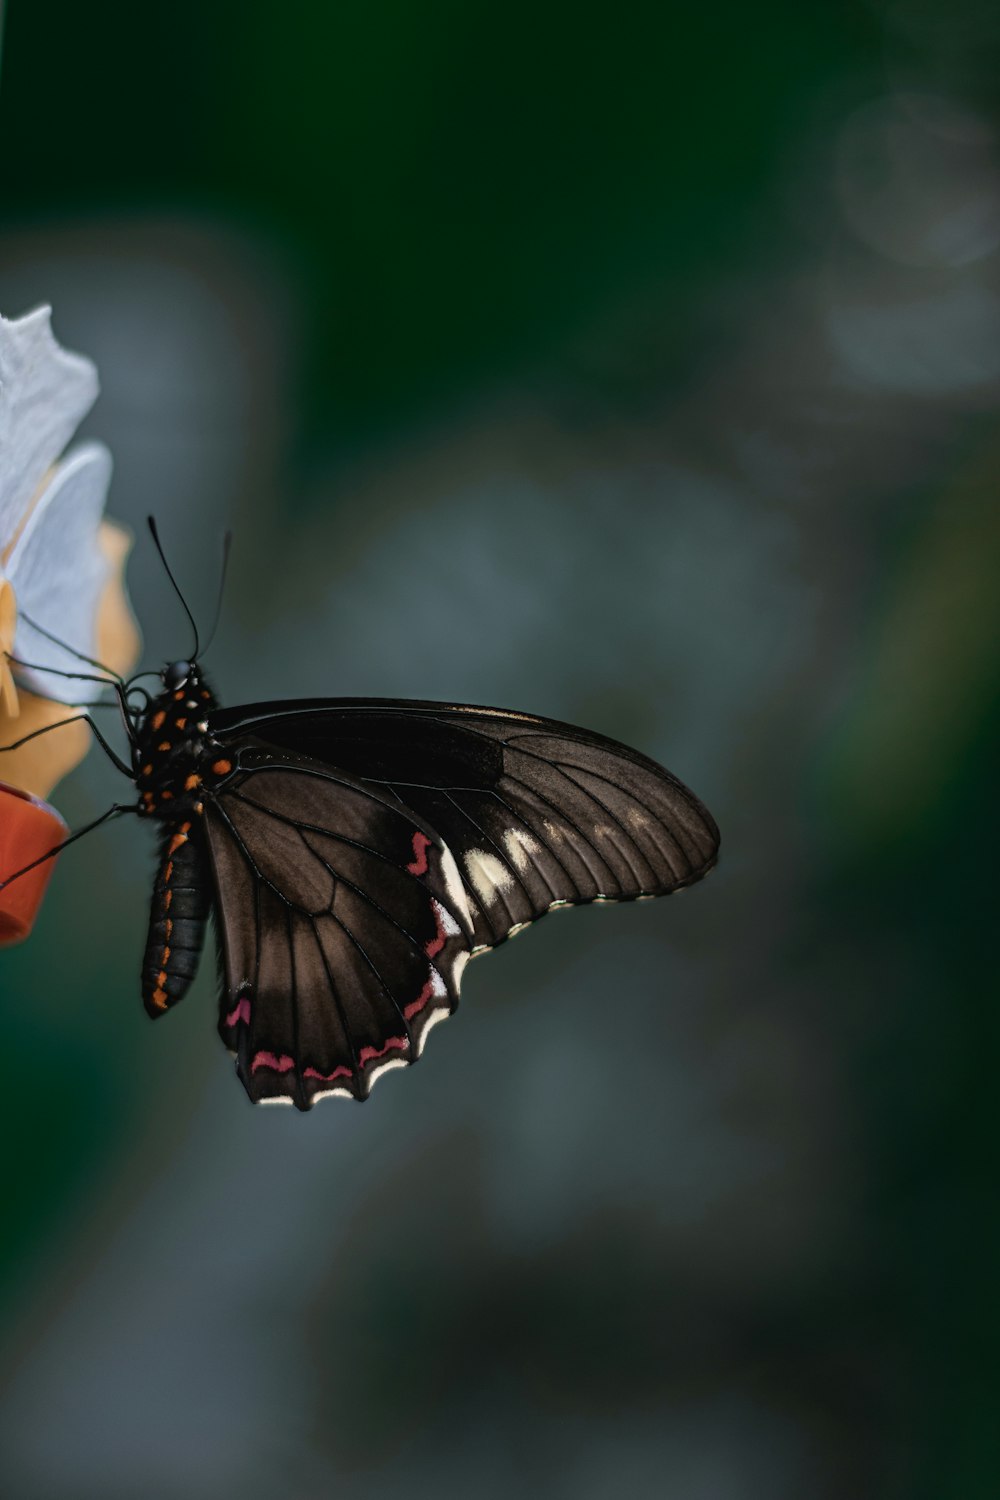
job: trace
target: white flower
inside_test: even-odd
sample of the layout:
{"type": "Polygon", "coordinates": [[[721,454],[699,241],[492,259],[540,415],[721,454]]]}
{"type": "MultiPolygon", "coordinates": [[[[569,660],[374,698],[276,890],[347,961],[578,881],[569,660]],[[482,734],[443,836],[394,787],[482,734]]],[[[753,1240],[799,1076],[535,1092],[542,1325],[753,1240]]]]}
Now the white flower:
{"type": "MultiPolygon", "coordinates": [[[[81,444],[60,459],[63,450],[99,392],[96,369],[89,360],[61,349],[51,333],[49,308],[43,307],[16,321],[0,318],[0,650],[40,667],[85,672],[91,669],[31,626],[34,621],[74,649],[93,658],[97,653],[98,607],[112,570],[101,535],[101,521],[112,468],[109,452],[98,443],[81,444]]],[[[95,684],[25,667],[16,669],[20,681],[32,691],[71,706],[94,697],[95,684]]],[[[5,654],[0,660],[0,708],[8,715],[17,714],[17,694],[5,654]]]]}

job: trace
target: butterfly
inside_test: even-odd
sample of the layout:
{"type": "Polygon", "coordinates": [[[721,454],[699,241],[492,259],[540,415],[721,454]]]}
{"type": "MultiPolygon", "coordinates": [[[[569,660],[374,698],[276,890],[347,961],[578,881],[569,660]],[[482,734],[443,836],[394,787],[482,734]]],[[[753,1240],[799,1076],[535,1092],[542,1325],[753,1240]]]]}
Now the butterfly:
{"type": "Polygon", "coordinates": [[[220,951],[219,1031],[251,1101],[309,1107],[328,1095],[364,1100],[382,1073],[417,1061],[432,1027],[455,1012],[465,963],[507,940],[548,912],[579,904],[646,899],[679,891],[701,879],[716,863],[720,833],[709,811],[676,777],[637,751],[588,730],[526,713],[461,704],[371,698],[283,700],[224,708],[201,670],[195,626],[195,651],[159,672],[159,691],[135,708],[126,682],[115,683],[131,752],[122,760],[90,721],[101,744],[135,785],[138,802],[114,807],[101,820],[130,811],[159,825],[160,847],[142,974],[142,999],[149,1015],[158,1019],[183,999],[198,969],[209,917],[214,917],[220,951]]]}

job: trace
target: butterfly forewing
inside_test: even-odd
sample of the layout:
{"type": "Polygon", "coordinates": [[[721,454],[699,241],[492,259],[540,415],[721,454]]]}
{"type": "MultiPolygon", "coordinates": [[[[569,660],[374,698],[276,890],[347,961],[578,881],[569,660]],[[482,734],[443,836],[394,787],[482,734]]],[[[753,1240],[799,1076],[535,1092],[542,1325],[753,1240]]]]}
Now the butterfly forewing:
{"type": "Polygon", "coordinates": [[[496,709],[391,700],[310,700],[260,705],[212,714],[212,729],[227,745],[238,746],[251,735],[279,753],[310,756],[334,766],[402,806],[436,834],[452,853],[464,883],[474,927],[474,952],[490,948],[548,911],[566,905],[668,894],[700,880],[716,861],[720,835],[713,819],[697,798],[669,772],[624,745],[568,724],[496,709]]]}
{"type": "Polygon", "coordinates": [[[380,1071],[416,1060],[431,1025],[455,1009],[461,973],[472,942],[471,917],[453,858],[440,837],[391,793],[314,761],[286,753],[279,756],[245,737],[235,757],[239,770],[206,806],[206,829],[217,884],[225,971],[220,1020],[220,1034],[237,1057],[237,1069],[252,1099],[291,1102],[303,1109],[330,1092],[364,1098],[380,1071]]]}

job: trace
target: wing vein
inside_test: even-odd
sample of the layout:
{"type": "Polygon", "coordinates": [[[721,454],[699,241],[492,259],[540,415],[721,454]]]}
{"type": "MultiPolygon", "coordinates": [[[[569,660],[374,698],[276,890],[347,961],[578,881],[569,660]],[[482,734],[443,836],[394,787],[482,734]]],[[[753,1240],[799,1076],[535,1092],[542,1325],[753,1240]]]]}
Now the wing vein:
{"type": "MultiPolygon", "coordinates": [[[[227,789],[225,795],[241,802],[291,828],[316,833],[353,847],[385,863],[419,885],[422,892],[426,889],[418,876],[414,875],[406,866],[399,863],[378,849],[341,833],[330,827],[299,820],[269,808],[238,791],[227,789]]],[[[457,913],[442,895],[438,893],[435,897],[464,931],[461,913],[457,913]]],[[[412,826],[417,827],[420,821],[418,815],[406,809],[412,821],[412,826]]],[[[232,828],[232,821],[227,817],[227,821],[232,828]]],[[[219,806],[219,798],[214,800],[219,806]]]]}
{"type": "Polygon", "coordinates": [[[354,933],[332,910],[328,915],[341,929],[368,966],[398,1016],[406,1035],[410,1061],[413,1060],[412,1034],[410,1024],[406,1019],[400,1006],[378,968],[354,933]]]}
{"type": "MultiPolygon", "coordinates": [[[[520,878],[517,871],[503,850],[465,809],[458,803],[450,790],[442,788],[443,794],[459,814],[473,827],[480,838],[491,845],[523,893],[530,907],[530,895],[520,878]]],[[[517,922],[502,886],[494,887],[501,900],[508,917],[507,930],[517,922]]],[[[481,904],[477,894],[477,904],[481,904]]],[[[492,927],[492,920],[487,917],[492,927]]]]}
{"type": "Polygon", "coordinates": [[[355,1098],[361,1097],[362,1089],[362,1072],[354,1042],[341,999],[318,931],[316,917],[310,915],[309,920],[323,967],[327,977],[329,992],[337,1012],[343,1031],[347,1047],[350,1055],[355,1098]]]}
{"type": "Polygon", "coordinates": [[[601,889],[602,883],[586,856],[586,850],[599,855],[599,851],[594,848],[587,836],[570,815],[534,786],[505,767],[502,778],[511,781],[523,787],[547,806],[576,833],[583,847],[576,851],[582,864],[586,867],[596,887],[599,894],[606,894],[601,889]]]}
{"type": "Polygon", "coordinates": [[[285,906],[285,924],[291,982],[290,1009],[293,1066],[292,1073],[293,1100],[298,1107],[303,1108],[307,1105],[301,1071],[302,1060],[299,1035],[298,992],[298,984],[295,945],[292,926],[292,907],[285,906]]]}
{"type": "MultiPolygon", "coordinates": [[[[609,841],[618,852],[626,866],[637,889],[642,892],[645,888],[645,883],[638,874],[628,851],[628,844],[637,849],[635,842],[613,809],[591,791],[558,762],[547,762],[583,794],[591,799],[614,823],[626,841],[626,847],[622,847],[614,837],[610,837],[609,841]]],[[[655,879],[655,871],[650,868],[655,879]]]]}
{"type": "Polygon", "coordinates": [[[325,860],[318,853],[317,856],[334,879],[340,882],[369,905],[401,934],[411,946],[439,976],[448,989],[449,987],[446,976],[427,954],[424,946],[396,919],[362,887],[338,872],[325,860]]]}
{"type": "MultiPolygon", "coordinates": [[[[693,868],[693,863],[690,857],[668,823],[645,802],[632,792],[601,773],[589,767],[575,767],[571,763],[557,762],[558,768],[567,773],[570,769],[584,770],[588,776],[592,776],[619,791],[638,807],[647,812],[652,812],[656,820],[656,826],[664,832],[685,865],[693,868]]],[[[588,792],[600,805],[604,805],[593,793],[588,792]]],[[[678,873],[676,878],[683,878],[682,874],[678,873]]],[[[573,777],[574,783],[579,785],[573,777]]]]}
{"type": "MultiPolygon", "coordinates": [[[[517,819],[533,838],[537,838],[542,848],[546,850],[563,873],[570,887],[575,888],[575,882],[552,844],[498,791],[494,787],[490,793],[511,817],[517,819]]],[[[554,900],[567,899],[561,898],[540,866],[536,865],[554,900]]]]}

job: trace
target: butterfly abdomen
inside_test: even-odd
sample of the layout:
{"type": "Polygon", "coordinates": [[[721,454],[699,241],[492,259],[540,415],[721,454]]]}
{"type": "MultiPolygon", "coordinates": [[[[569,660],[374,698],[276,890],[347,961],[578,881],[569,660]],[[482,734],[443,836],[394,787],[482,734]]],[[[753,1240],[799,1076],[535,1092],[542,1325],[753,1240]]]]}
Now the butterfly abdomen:
{"type": "Polygon", "coordinates": [[[204,942],[205,928],[211,900],[211,889],[200,819],[190,818],[168,826],[165,832],[153,895],[148,936],[142,972],[143,1003],[152,1017],[162,1014],[183,997],[195,975],[204,942]]]}

